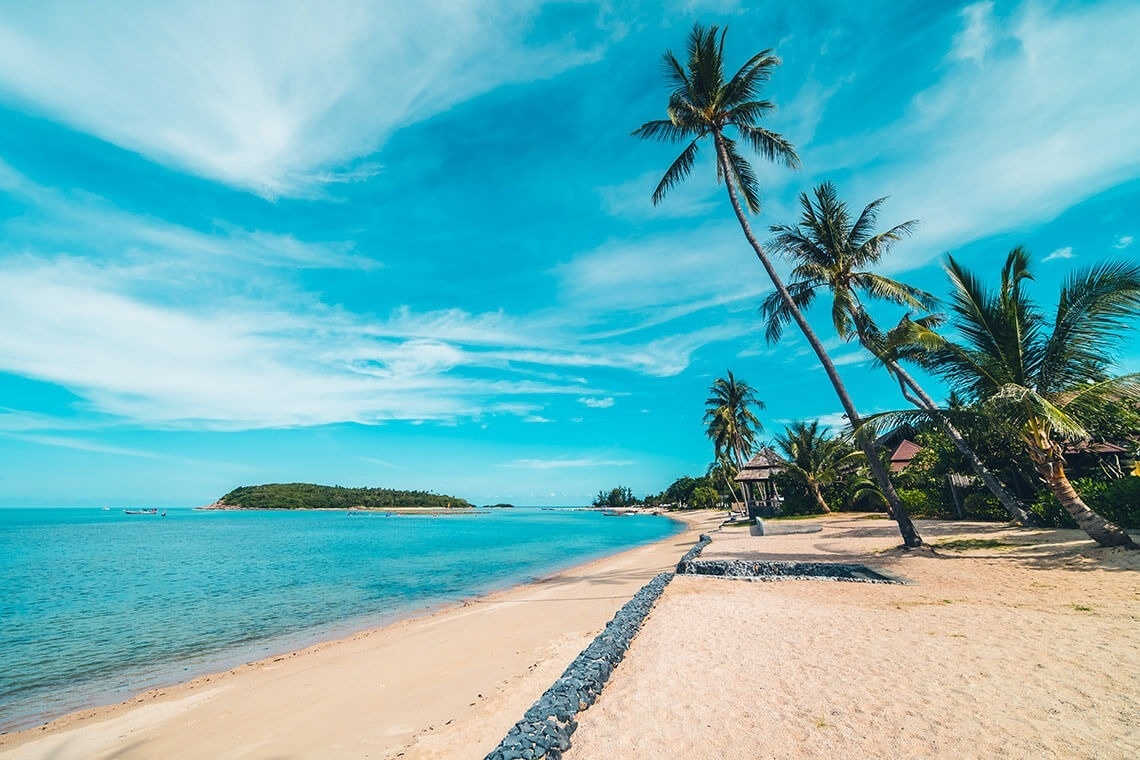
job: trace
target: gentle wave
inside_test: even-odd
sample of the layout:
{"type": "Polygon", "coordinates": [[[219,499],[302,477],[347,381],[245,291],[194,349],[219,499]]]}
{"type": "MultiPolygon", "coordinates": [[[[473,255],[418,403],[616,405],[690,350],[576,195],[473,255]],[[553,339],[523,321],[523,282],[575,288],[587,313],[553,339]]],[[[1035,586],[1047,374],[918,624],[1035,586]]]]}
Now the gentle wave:
{"type": "Polygon", "coordinates": [[[670,520],[644,516],[614,519],[590,511],[533,509],[483,510],[464,516],[391,516],[337,512],[208,512],[171,508],[165,516],[125,515],[122,510],[19,508],[0,510],[0,731],[29,726],[55,716],[224,668],[524,581],[580,562],[668,536],[679,529],[670,520]]]}

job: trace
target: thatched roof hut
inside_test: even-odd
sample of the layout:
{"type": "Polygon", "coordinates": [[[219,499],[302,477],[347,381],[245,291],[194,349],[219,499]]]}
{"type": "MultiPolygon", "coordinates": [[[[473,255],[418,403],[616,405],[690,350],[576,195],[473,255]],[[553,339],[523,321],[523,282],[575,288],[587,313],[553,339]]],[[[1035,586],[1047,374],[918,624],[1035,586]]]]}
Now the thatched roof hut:
{"type": "Polygon", "coordinates": [[[750,459],[734,478],[744,489],[749,515],[756,517],[769,516],[779,513],[782,499],[771,477],[783,470],[785,462],[772,448],[764,447],[750,459]]]}
{"type": "Polygon", "coordinates": [[[745,464],[735,477],[735,481],[743,483],[759,483],[770,480],[772,475],[784,470],[784,460],[772,448],[764,447],[745,464]]]}

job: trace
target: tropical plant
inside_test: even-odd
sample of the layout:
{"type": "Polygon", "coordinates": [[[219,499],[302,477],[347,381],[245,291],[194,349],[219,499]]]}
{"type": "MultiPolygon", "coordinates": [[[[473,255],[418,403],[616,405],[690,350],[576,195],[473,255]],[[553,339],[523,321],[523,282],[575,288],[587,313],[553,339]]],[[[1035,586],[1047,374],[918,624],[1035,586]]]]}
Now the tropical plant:
{"type": "Polygon", "coordinates": [[[716,489],[709,486],[698,486],[692,493],[690,499],[691,506],[698,509],[710,509],[715,507],[719,501],[719,495],[716,489]]]}
{"type": "Polygon", "coordinates": [[[1083,421],[1103,417],[1105,408],[1122,400],[1140,399],[1140,373],[1113,376],[1110,372],[1124,332],[1140,323],[1140,265],[1126,262],[1107,262],[1073,273],[1063,282],[1054,318],[1050,320],[1025,292],[1024,285],[1031,278],[1028,253],[1021,246],[1008,253],[997,291],[987,290],[976,276],[950,256],[945,267],[952,284],[951,310],[956,342],[926,330],[915,336],[930,350],[930,365],[969,401],[977,402],[982,412],[993,416],[1016,429],[1039,477],[1080,528],[1101,545],[1138,548],[1127,532],[1089,508],[1065,475],[1064,443],[1089,439],[1083,421]]]}
{"type": "Polygon", "coordinates": [[[726,455],[719,452],[716,460],[709,465],[706,474],[706,479],[713,484],[717,491],[724,496],[731,502],[738,502],[736,491],[733,485],[734,479],[740,468],[726,455]],[[723,490],[721,484],[725,485],[723,490]]]}
{"type": "MultiPolygon", "coordinates": [[[[775,236],[772,246],[795,264],[788,290],[796,307],[807,310],[821,291],[831,292],[831,315],[837,334],[846,341],[855,338],[882,363],[898,382],[904,398],[930,414],[991,492],[1000,500],[1012,519],[1024,525],[1032,521],[1028,513],[995,478],[935,402],[899,362],[899,353],[890,349],[897,344],[886,340],[865,307],[864,297],[885,301],[914,310],[930,310],[937,299],[920,289],[871,271],[900,239],[912,233],[918,220],[907,221],[882,232],[875,232],[879,209],[886,199],[881,197],[867,205],[854,219],[832,183],[826,182],[814,188],[814,200],[806,193],[800,194],[801,218],[797,225],[773,225],[770,229],[775,236]]],[[[764,300],[761,311],[767,319],[767,341],[776,342],[791,316],[788,306],[775,292],[764,300]]],[[[929,319],[919,324],[932,324],[929,319]]]]}
{"type": "Polygon", "coordinates": [[[835,482],[858,467],[863,458],[862,453],[853,447],[843,437],[829,437],[825,428],[821,429],[818,421],[805,422],[795,422],[785,428],[784,434],[776,436],[775,443],[785,458],[784,468],[787,473],[804,484],[821,511],[830,514],[831,509],[823,495],[823,488],[835,482]]]}
{"type": "Polygon", "coordinates": [[[745,381],[736,379],[730,369],[725,378],[716,378],[709,390],[710,395],[705,402],[704,421],[706,425],[706,434],[713,441],[716,459],[730,458],[738,469],[742,467],[755,447],[757,433],[762,430],[762,425],[752,408],[763,410],[766,404],[756,396],[755,390],[745,381]]]}
{"type": "MultiPolygon", "coordinates": [[[[763,158],[795,168],[800,162],[792,144],[782,136],[759,125],[759,120],[775,107],[770,101],[759,99],[761,90],[780,61],[769,49],[752,56],[729,80],[724,77],[724,33],[716,25],[706,29],[697,23],[688,37],[688,58],[684,66],[667,50],[663,58],[666,79],[672,89],[666,111],[669,118],[647,122],[632,134],[645,139],[688,144],[666,171],[652,195],[653,203],[659,203],[671,188],[689,176],[694,166],[702,139],[711,138],[715,152],[718,181],[723,179],[728,197],[744,235],[793,318],[818,357],[850,420],[856,424],[860,417],[830,357],[795,303],[753,231],[740,200],[741,195],[749,212],[760,212],[759,183],[753,170],[729,132],[734,133],[763,158]]],[[[876,478],[887,497],[906,546],[915,547],[923,543],[894,491],[884,467],[872,465],[876,478]]]]}

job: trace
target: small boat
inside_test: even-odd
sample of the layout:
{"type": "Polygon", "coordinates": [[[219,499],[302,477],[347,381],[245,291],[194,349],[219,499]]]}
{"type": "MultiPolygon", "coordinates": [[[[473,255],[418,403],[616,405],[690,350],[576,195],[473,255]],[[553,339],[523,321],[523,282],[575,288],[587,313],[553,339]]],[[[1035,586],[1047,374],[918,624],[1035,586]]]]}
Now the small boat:
{"type": "Polygon", "coordinates": [[[129,515],[157,515],[158,511],[157,508],[152,508],[148,509],[140,509],[136,510],[128,509],[124,509],[122,513],[129,515]]]}

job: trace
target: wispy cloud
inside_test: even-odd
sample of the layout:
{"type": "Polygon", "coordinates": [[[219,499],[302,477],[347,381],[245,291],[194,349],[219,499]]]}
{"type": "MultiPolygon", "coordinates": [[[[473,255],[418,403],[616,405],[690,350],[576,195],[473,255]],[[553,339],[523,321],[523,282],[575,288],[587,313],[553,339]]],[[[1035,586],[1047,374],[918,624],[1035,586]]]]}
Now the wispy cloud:
{"type": "Polygon", "coordinates": [[[1124,249],[1132,245],[1134,238],[1130,235],[1122,235],[1117,237],[1114,247],[1115,249],[1120,250],[1124,249]]]}
{"type": "Polygon", "coordinates": [[[949,57],[956,60],[983,61],[994,41],[993,27],[993,2],[988,0],[967,6],[960,12],[965,21],[963,28],[954,36],[949,57]]]}
{"type": "Polygon", "coordinates": [[[1071,259],[1075,257],[1072,247],[1063,247],[1054,250],[1046,256],[1043,260],[1045,262],[1058,259],[1071,259]]]}
{"type": "Polygon", "coordinates": [[[601,409],[602,408],[611,408],[614,404],[614,399],[610,397],[599,398],[595,397],[582,397],[578,399],[579,403],[591,408],[601,409]]]}
{"type": "Polygon", "coordinates": [[[378,149],[392,132],[503,84],[543,77],[597,59],[604,38],[582,44],[567,37],[536,39],[530,24],[538,9],[530,4],[436,0],[397,6],[352,0],[315,6],[307,2],[127,3],[98,6],[46,0],[0,11],[0,89],[34,109],[148,158],[269,196],[311,192],[320,185],[375,173],[357,159],[378,149]]]}
{"type": "Polygon", "coordinates": [[[894,256],[887,264],[895,270],[919,267],[947,250],[999,231],[1046,221],[1075,204],[1132,177],[1140,167],[1140,101],[1120,98],[1120,93],[1140,91],[1140,67],[1132,66],[1133,29],[1140,28],[1140,6],[1126,3],[1047,5],[1030,2],[1020,6],[1010,17],[996,18],[987,3],[974,5],[963,14],[962,30],[947,55],[947,65],[939,82],[914,96],[905,114],[893,124],[818,147],[805,163],[829,175],[849,171],[853,176],[843,189],[848,197],[869,199],[889,193],[889,219],[917,218],[923,222],[919,235],[906,246],[906,256],[894,256]]]}

